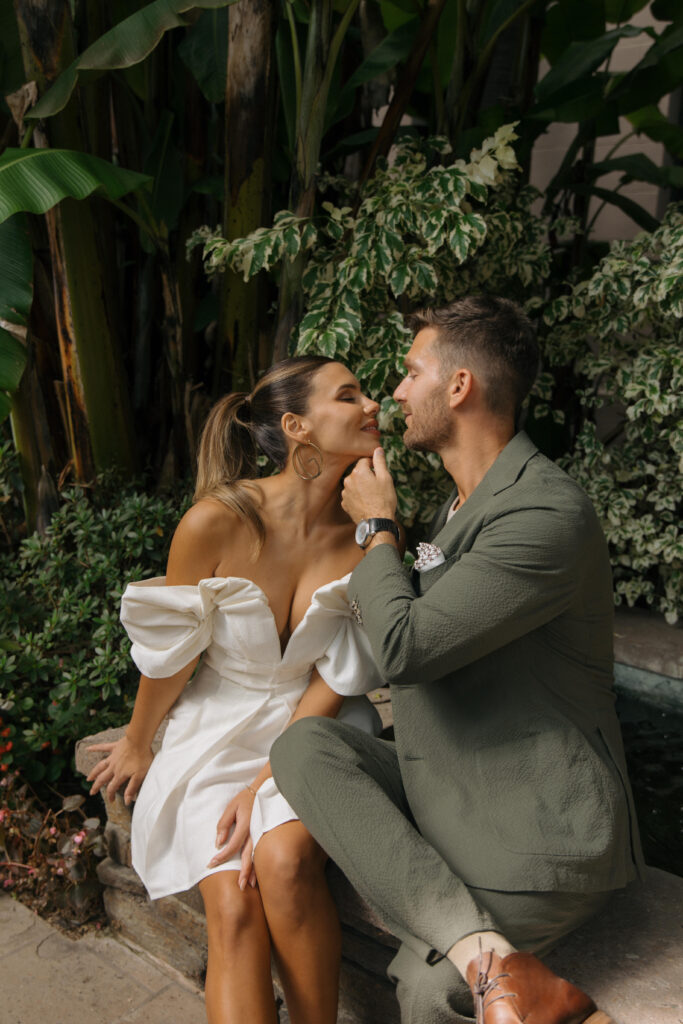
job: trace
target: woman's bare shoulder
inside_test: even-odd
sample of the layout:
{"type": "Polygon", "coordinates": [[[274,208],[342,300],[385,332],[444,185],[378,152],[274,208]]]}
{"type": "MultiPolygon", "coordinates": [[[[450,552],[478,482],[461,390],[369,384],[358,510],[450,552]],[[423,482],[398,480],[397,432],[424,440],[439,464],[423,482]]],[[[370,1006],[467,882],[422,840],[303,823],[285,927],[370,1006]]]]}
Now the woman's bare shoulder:
{"type": "Polygon", "coordinates": [[[206,530],[221,530],[237,526],[240,522],[238,515],[224,503],[213,497],[202,498],[191,506],[181,519],[178,528],[182,528],[189,533],[194,532],[201,533],[206,530]]]}
{"type": "Polygon", "coordinates": [[[188,583],[195,584],[201,580],[215,575],[216,568],[231,550],[244,544],[248,528],[236,513],[215,498],[201,499],[188,510],[179,522],[172,541],[167,568],[167,582],[171,584],[188,583]]]}

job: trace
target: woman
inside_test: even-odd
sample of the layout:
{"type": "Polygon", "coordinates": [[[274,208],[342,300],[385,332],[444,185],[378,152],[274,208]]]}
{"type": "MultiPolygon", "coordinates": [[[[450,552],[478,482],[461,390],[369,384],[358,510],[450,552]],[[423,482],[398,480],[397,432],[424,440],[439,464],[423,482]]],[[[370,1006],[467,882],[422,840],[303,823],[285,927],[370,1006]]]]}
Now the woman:
{"type": "Polygon", "coordinates": [[[133,642],[132,655],[142,674],[131,723],[119,743],[95,746],[108,755],[91,771],[92,793],[105,788],[110,800],[121,786],[127,803],[138,794],[132,827],[133,863],[154,899],[198,884],[205,904],[209,943],[206,1001],[209,1024],[272,1024],[277,1020],[270,973],[271,941],[293,1024],[332,1024],[336,1020],[340,938],[335,909],[324,879],[324,856],[275,787],[268,762],[269,747],[291,720],[310,715],[336,716],[344,694],[361,693],[379,684],[365,639],[355,624],[345,597],[348,575],[361,557],[352,525],[340,506],[340,481],[349,464],[371,454],[378,443],[377,404],[362,394],[357,380],[343,365],[322,357],[306,356],[282,361],[265,374],[251,394],[228,394],[211,412],[201,440],[195,504],[181,520],[171,544],[166,579],[131,584],[124,593],[121,616],[133,642]],[[280,468],[276,475],[257,480],[256,445],[280,468]],[[160,752],[153,758],[150,742],[167,712],[170,719],[160,752]]]}

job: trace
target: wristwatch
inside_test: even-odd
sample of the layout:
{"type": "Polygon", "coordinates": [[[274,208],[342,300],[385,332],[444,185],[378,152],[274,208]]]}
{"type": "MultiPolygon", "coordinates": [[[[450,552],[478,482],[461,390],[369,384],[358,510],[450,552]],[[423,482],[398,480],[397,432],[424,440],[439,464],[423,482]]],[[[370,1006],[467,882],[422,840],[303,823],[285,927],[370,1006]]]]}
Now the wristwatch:
{"type": "Polygon", "coordinates": [[[378,533],[386,531],[391,532],[399,543],[400,537],[399,528],[393,520],[385,518],[371,518],[361,520],[356,527],[355,536],[355,541],[362,549],[366,548],[374,536],[378,533]]]}

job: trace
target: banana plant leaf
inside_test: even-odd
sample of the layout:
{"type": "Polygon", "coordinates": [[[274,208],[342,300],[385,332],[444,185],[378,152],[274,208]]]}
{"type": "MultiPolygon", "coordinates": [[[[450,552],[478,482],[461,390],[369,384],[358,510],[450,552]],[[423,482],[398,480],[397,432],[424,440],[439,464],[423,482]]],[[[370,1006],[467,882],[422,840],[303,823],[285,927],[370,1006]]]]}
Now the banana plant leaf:
{"type": "Polygon", "coordinates": [[[597,3],[593,0],[561,0],[546,11],[541,40],[541,48],[544,56],[552,67],[559,60],[570,41],[578,42],[591,40],[601,36],[606,32],[605,10],[602,3],[597,3]]]}
{"type": "Polygon", "coordinates": [[[0,158],[0,223],[17,212],[44,213],[66,197],[82,199],[99,190],[109,199],[117,199],[149,182],[149,176],[123,169],[92,155],[68,150],[46,149],[23,149],[7,148],[0,158]]]}
{"type": "Polygon", "coordinates": [[[23,215],[17,214],[0,225],[0,266],[2,270],[0,277],[0,320],[24,327],[26,325],[33,298],[33,258],[26,220],[23,215]]]}
{"type": "Polygon", "coordinates": [[[0,4],[0,97],[4,97],[18,89],[25,80],[17,22],[15,12],[12,4],[0,4]]]}
{"type": "Polygon", "coordinates": [[[11,396],[19,385],[26,363],[26,350],[23,344],[15,337],[3,328],[0,328],[0,422],[5,419],[11,410],[12,401],[11,396]]]}
{"type": "MultiPolygon", "coordinates": [[[[2,270],[0,277],[0,322],[26,327],[33,297],[33,257],[25,217],[21,215],[16,215],[0,224],[0,266],[2,270]]],[[[26,349],[20,340],[4,327],[0,327],[0,421],[6,417],[11,407],[11,394],[18,388],[26,363],[26,349]]]]}
{"type": "Polygon", "coordinates": [[[620,113],[626,115],[632,110],[648,104],[656,103],[664,96],[675,90],[683,81],[683,24],[668,26],[665,30],[655,41],[638,64],[626,74],[622,76],[612,91],[610,98],[618,102],[620,113]]]}
{"type": "Polygon", "coordinates": [[[558,121],[568,123],[580,123],[599,116],[610,105],[612,116],[607,134],[619,132],[616,105],[605,100],[605,93],[611,78],[600,71],[570,83],[553,95],[547,105],[538,104],[524,116],[529,120],[535,120],[547,123],[558,121]]]}
{"type": "Polygon", "coordinates": [[[219,10],[205,10],[178,48],[178,54],[193,75],[206,99],[212,103],[222,103],[225,98],[227,63],[228,33],[228,12],[226,8],[219,10]]]}
{"type": "Polygon", "coordinates": [[[174,116],[170,111],[166,110],[160,114],[157,130],[151,144],[150,150],[143,169],[154,179],[149,198],[150,207],[156,220],[164,223],[169,230],[176,228],[185,197],[183,174],[183,155],[173,143],[172,132],[174,116]]]}
{"type": "Polygon", "coordinates": [[[644,134],[654,141],[662,142],[671,154],[679,160],[683,160],[683,128],[671,123],[655,105],[650,105],[627,114],[627,118],[637,133],[644,134]]]}
{"type": "Polygon", "coordinates": [[[588,185],[574,185],[571,190],[578,194],[591,196],[616,206],[646,231],[655,231],[661,223],[638,203],[616,191],[588,185]]]}
{"type": "Polygon", "coordinates": [[[535,92],[538,105],[548,105],[572,83],[596,71],[609,56],[620,39],[638,36],[646,30],[629,25],[624,25],[589,41],[574,41],[567,46],[553,67],[536,86],[535,92]]]}
{"type": "Polygon", "coordinates": [[[633,181],[641,181],[651,183],[663,188],[672,187],[679,189],[683,187],[683,166],[669,165],[660,167],[643,154],[632,154],[595,163],[588,169],[592,178],[598,178],[605,174],[617,171],[622,173],[622,183],[627,183],[633,181]]]}
{"type": "Polygon", "coordinates": [[[414,18],[384,38],[380,44],[372,50],[361,64],[346,82],[336,98],[334,114],[331,119],[332,124],[347,115],[353,104],[355,91],[359,86],[393,69],[410,54],[419,26],[419,19],[414,18]]]}
{"type": "Polygon", "coordinates": [[[180,15],[194,8],[216,9],[228,6],[237,0],[156,0],[122,21],[94,42],[64,71],[31,111],[25,115],[25,119],[37,119],[49,117],[61,111],[67,104],[82,72],[99,72],[130,67],[145,59],[154,50],[166,31],[188,24],[180,15]]]}

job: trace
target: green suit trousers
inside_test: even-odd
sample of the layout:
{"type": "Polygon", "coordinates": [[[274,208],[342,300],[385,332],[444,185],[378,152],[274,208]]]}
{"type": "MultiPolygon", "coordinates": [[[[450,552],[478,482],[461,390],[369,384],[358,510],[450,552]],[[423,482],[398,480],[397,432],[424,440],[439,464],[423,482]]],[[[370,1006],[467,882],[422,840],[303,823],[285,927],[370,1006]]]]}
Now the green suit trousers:
{"type": "Polygon", "coordinates": [[[403,1024],[456,1024],[472,1020],[472,999],[463,978],[444,955],[456,941],[475,932],[493,930],[503,933],[518,949],[543,952],[603,907],[610,893],[508,892],[468,887],[417,830],[405,795],[395,745],[328,718],[305,718],[292,724],[271,748],[271,764],[277,785],[315,838],[337,864],[402,945],[387,971],[396,984],[403,1024]]]}

